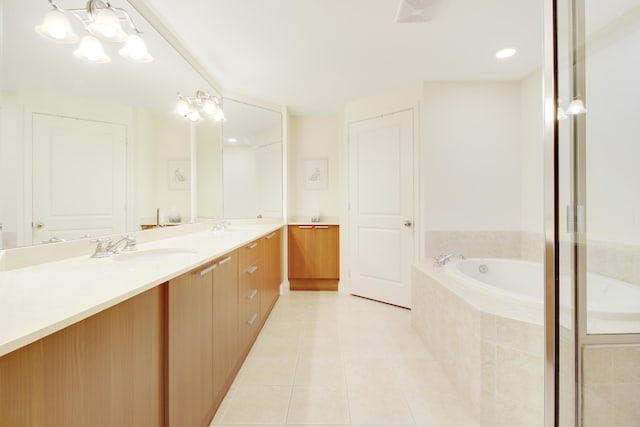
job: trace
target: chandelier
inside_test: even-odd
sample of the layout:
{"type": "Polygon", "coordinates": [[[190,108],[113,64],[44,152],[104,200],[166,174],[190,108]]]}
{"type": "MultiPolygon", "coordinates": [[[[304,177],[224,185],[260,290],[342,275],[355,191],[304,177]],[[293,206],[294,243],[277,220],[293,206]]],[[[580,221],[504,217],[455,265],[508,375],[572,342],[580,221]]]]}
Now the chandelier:
{"type": "Polygon", "coordinates": [[[176,104],[176,112],[192,122],[197,122],[205,117],[213,119],[217,122],[226,120],[222,107],[221,99],[212,95],[205,91],[197,90],[194,96],[184,96],[178,92],[178,100],[176,104]]]}
{"type": "Polygon", "coordinates": [[[148,52],[144,40],[140,37],[142,33],[133,22],[132,18],[125,9],[113,7],[108,0],[88,0],[85,8],[73,9],[63,9],[53,0],[48,0],[53,9],[46,14],[41,25],[35,26],[35,31],[40,35],[51,40],[63,43],[74,44],[78,42],[79,38],[75,33],[67,16],[71,15],[82,24],[83,28],[89,33],[80,40],[78,47],[73,53],[75,57],[88,62],[103,63],[110,62],[110,58],[105,52],[100,39],[112,42],[125,44],[118,52],[124,59],[141,63],[152,61],[152,57],[148,52]],[[128,34],[123,30],[121,22],[126,22],[134,33],[128,34]]]}

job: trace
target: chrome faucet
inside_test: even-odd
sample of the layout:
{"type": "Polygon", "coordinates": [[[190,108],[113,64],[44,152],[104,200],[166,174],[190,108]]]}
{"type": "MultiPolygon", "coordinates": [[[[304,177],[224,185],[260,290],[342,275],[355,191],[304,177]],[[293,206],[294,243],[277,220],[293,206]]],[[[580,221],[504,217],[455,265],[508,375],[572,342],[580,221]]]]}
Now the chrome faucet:
{"type": "Polygon", "coordinates": [[[211,229],[215,232],[221,232],[226,231],[231,224],[230,221],[223,220],[215,223],[214,227],[211,229]]]}
{"type": "Polygon", "coordinates": [[[466,258],[463,254],[441,254],[434,259],[434,266],[438,267],[442,267],[448,263],[451,259],[457,257],[463,260],[466,258]]]}
{"type": "Polygon", "coordinates": [[[107,246],[106,250],[114,254],[118,253],[118,246],[124,241],[125,245],[120,252],[129,252],[137,250],[136,243],[136,238],[130,235],[125,235],[119,240],[113,244],[109,243],[107,246]]]}
{"type": "Polygon", "coordinates": [[[111,242],[111,239],[107,238],[99,238],[91,241],[91,243],[97,243],[96,248],[91,258],[102,258],[109,257],[118,253],[118,246],[124,242],[125,244],[121,251],[122,252],[129,252],[137,250],[135,237],[129,235],[125,235],[119,240],[114,243],[111,242]]]}

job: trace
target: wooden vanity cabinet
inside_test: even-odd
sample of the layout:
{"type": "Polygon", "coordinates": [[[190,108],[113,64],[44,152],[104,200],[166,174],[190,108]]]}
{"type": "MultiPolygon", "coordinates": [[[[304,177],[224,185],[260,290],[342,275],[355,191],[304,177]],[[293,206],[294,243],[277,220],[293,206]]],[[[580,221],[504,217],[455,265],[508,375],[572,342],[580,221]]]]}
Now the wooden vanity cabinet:
{"type": "Polygon", "coordinates": [[[0,426],[147,426],[192,427],[208,426],[278,296],[282,273],[281,269],[282,231],[278,230],[156,287],[0,358],[0,426]]]}
{"type": "Polygon", "coordinates": [[[260,309],[260,290],[264,275],[264,271],[262,267],[261,252],[263,241],[259,239],[248,244],[238,249],[238,256],[239,260],[238,269],[238,307],[239,311],[238,324],[238,336],[241,353],[245,352],[254,340],[261,326],[260,309]]]}
{"type": "Polygon", "coordinates": [[[213,285],[213,358],[214,403],[217,408],[233,380],[240,360],[240,350],[238,340],[238,253],[234,251],[216,260],[217,266],[214,270],[213,285]]]}
{"type": "Polygon", "coordinates": [[[260,310],[262,322],[266,320],[279,296],[280,292],[280,286],[282,282],[282,231],[279,229],[262,238],[262,264],[264,268],[264,276],[261,285],[260,294],[260,310]]]}
{"type": "Polygon", "coordinates": [[[337,290],[339,278],[339,225],[319,225],[308,224],[304,225],[288,225],[288,272],[291,290],[337,290]]]}
{"type": "Polygon", "coordinates": [[[169,281],[168,288],[167,337],[168,358],[167,363],[167,418],[169,426],[204,426],[215,412],[214,399],[213,308],[213,277],[217,264],[213,262],[169,281]]]}
{"type": "Polygon", "coordinates": [[[156,287],[19,349],[0,357],[0,426],[100,427],[105,426],[164,426],[164,313],[166,284],[156,287]]]}

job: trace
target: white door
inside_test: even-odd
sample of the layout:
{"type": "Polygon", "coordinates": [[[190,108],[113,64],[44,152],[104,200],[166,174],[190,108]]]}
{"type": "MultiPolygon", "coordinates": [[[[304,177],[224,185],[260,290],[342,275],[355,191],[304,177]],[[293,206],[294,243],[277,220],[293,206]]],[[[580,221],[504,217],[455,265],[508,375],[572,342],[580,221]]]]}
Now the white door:
{"type": "Polygon", "coordinates": [[[410,269],[413,258],[414,239],[413,230],[414,195],[413,184],[413,159],[414,143],[412,111],[404,111],[377,118],[349,124],[349,206],[350,290],[353,294],[405,307],[411,307],[410,269]]]}
{"type": "Polygon", "coordinates": [[[63,239],[73,239],[122,232],[126,231],[126,127],[122,125],[33,113],[33,243],[37,244],[55,237],[63,239]]]}

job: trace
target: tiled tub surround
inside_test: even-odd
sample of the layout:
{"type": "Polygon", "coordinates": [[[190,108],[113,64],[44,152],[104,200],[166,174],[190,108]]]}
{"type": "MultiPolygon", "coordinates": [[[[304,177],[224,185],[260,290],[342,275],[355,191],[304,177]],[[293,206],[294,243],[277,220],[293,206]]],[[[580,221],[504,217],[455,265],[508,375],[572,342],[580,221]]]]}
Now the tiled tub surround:
{"type": "Polygon", "coordinates": [[[536,262],[542,262],[544,254],[544,237],[542,233],[538,233],[523,231],[515,231],[501,230],[493,231],[471,230],[428,230],[424,232],[425,242],[425,257],[432,258],[444,253],[461,253],[468,257],[509,258],[516,258],[536,262]]]}
{"type": "MultiPolygon", "coordinates": [[[[443,253],[461,253],[468,257],[505,258],[515,258],[537,262],[543,262],[544,254],[544,235],[540,233],[521,231],[507,231],[503,230],[493,231],[469,230],[428,230],[424,232],[425,244],[425,257],[432,258],[443,253]]],[[[613,278],[640,286],[640,245],[635,245],[594,240],[590,239],[587,245],[587,266],[589,272],[613,278]]],[[[569,265],[570,250],[563,250],[560,254],[566,257],[561,260],[561,265],[569,265]]]]}
{"type": "Polygon", "coordinates": [[[640,406],[638,400],[640,393],[640,345],[625,345],[585,346],[583,350],[583,414],[585,427],[607,426],[628,427],[635,427],[640,425],[640,406]]]}
{"type": "Polygon", "coordinates": [[[497,295],[493,296],[477,291],[433,265],[430,261],[412,268],[413,299],[412,324],[461,393],[469,402],[484,425],[498,426],[539,426],[543,424],[544,377],[542,312],[539,308],[514,303],[511,299],[497,295]]]}

